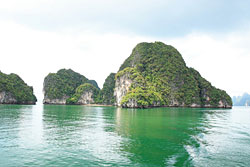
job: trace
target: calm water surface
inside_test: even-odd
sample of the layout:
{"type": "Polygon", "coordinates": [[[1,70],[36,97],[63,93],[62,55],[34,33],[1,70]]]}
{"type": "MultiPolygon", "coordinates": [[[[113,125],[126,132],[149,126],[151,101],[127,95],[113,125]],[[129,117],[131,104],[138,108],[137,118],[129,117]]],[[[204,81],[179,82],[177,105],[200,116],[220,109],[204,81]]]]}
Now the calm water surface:
{"type": "Polygon", "coordinates": [[[209,109],[171,108],[141,109],[123,109],[112,107],[61,106],[49,105],[37,105],[33,106],[17,105],[0,105],[0,166],[6,167],[15,166],[19,167],[26,166],[56,166],[60,167],[65,166],[209,166],[213,167],[230,166],[250,166],[250,107],[235,107],[231,110],[209,109]]]}

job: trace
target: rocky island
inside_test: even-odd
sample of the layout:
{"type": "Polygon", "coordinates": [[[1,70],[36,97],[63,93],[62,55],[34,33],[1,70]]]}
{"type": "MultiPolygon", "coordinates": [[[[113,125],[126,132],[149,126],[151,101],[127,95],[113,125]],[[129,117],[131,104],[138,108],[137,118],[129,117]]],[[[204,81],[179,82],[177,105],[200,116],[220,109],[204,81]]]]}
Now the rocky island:
{"type": "Polygon", "coordinates": [[[223,90],[218,89],[213,86],[205,79],[195,69],[187,67],[180,53],[173,47],[160,42],[156,42],[154,43],[140,43],[134,48],[131,55],[124,61],[115,77],[115,83],[114,87],[109,89],[114,90],[115,101],[115,105],[128,108],[142,108],[166,106],[171,107],[196,107],[219,108],[232,108],[232,101],[229,95],[223,90]]]}
{"type": "Polygon", "coordinates": [[[13,73],[8,75],[3,73],[0,70],[0,104],[35,104],[37,100],[34,94],[33,93],[33,87],[28,86],[18,75],[14,74],[13,73]]]}
{"type": "Polygon", "coordinates": [[[133,49],[132,53],[124,62],[117,73],[111,73],[106,79],[102,89],[100,90],[96,82],[88,79],[82,75],[71,70],[62,69],[55,73],[50,73],[44,80],[44,104],[94,104],[115,105],[120,107],[131,108],[167,107],[195,107],[218,108],[232,108],[232,101],[230,96],[225,91],[216,88],[204,78],[195,69],[187,67],[186,64],[181,55],[174,47],[165,44],[161,42],[149,43],[145,43],[140,43],[133,49]]]}
{"type": "Polygon", "coordinates": [[[68,104],[85,105],[89,104],[102,105],[114,105],[115,101],[114,91],[115,83],[115,73],[111,73],[106,79],[102,89],[99,88],[97,82],[94,80],[89,80],[84,76],[70,69],[62,69],[55,73],[51,73],[46,76],[44,80],[43,90],[44,94],[44,98],[43,103],[46,104],[68,104]]]}
{"type": "Polygon", "coordinates": [[[62,69],[55,73],[51,73],[49,74],[45,77],[43,86],[44,98],[43,103],[46,104],[83,104],[81,105],[87,104],[98,103],[98,101],[100,89],[97,84],[96,81],[87,79],[86,77],[70,69],[62,69]]]}

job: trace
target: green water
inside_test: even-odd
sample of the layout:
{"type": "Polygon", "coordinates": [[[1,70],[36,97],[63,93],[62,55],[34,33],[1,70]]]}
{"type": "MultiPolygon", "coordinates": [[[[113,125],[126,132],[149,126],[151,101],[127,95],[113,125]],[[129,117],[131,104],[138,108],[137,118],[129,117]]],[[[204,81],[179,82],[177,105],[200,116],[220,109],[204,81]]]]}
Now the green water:
{"type": "Polygon", "coordinates": [[[33,106],[17,105],[0,105],[0,166],[6,167],[13,166],[21,167],[24,166],[56,166],[60,167],[65,166],[209,166],[213,167],[230,166],[250,166],[250,108],[244,107],[235,107],[231,110],[211,109],[165,108],[147,109],[123,109],[112,107],[59,106],[51,105],[37,105],[33,106]]]}

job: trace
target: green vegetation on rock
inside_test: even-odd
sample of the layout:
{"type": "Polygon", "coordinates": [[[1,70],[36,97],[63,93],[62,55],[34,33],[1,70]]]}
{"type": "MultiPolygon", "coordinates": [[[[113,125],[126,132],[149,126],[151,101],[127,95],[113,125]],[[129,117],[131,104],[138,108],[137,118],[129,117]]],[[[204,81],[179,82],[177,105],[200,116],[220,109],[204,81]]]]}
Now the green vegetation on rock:
{"type": "Polygon", "coordinates": [[[231,107],[232,103],[231,99],[225,91],[215,88],[198,73],[195,69],[187,67],[180,53],[173,47],[160,42],[153,43],[140,43],[134,48],[130,57],[126,59],[124,63],[121,66],[119,71],[116,75],[116,82],[124,75],[128,76],[132,83],[128,91],[121,101],[121,106],[126,107],[130,107],[132,102],[137,107],[170,106],[182,106],[205,107],[231,107]]]}
{"type": "Polygon", "coordinates": [[[88,92],[92,93],[92,94],[91,98],[93,99],[93,103],[98,103],[99,99],[100,90],[91,84],[90,83],[86,83],[84,84],[83,84],[76,88],[75,92],[73,96],[71,98],[67,99],[67,104],[77,104],[81,96],[85,93],[90,93],[88,92]]]}
{"type": "Polygon", "coordinates": [[[34,94],[33,93],[33,87],[28,86],[18,75],[14,74],[12,74],[8,75],[1,72],[0,73],[0,93],[3,93],[7,96],[3,97],[1,97],[2,99],[0,99],[0,103],[6,103],[25,104],[35,104],[35,103],[37,100],[34,94]],[[13,99],[15,100],[11,100],[11,98],[13,99]],[[4,99],[2,98],[6,98],[4,99]],[[8,96],[10,97],[7,97],[8,96]]]}
{"type": "Polygon", "coordinates": [[[100,89],[96,81],[94,80],[89,80],[88,83],[92,84],[94,86],[98,89],[100,89]]]}
{"type": "Polygon", "coordinates": [[[110,105],[114,104],[115,100],[114,94],[115,82],[115,75],[116,75],[115,73],[111,73],[106,79],[103,85],[103,87],[101,91],[100,103],[108,105],[110,105]]]}
{"type": "Polygon", "coordinates": [[[64,99],[64,98],[68,99],[75,95],[77,88],[82,85],[86,83],[88,83],[92,85],[98,89],[99,91],[99,88],[95,80],[89,80],[84,76],[70,69],[62,69],[55,73],[51,73],[46,76],[44,80],[44,89],[43,87],[44,93],[44,103],[56,103],[58,102],[53,102],[53,100],[58,99],[64,99]]]}

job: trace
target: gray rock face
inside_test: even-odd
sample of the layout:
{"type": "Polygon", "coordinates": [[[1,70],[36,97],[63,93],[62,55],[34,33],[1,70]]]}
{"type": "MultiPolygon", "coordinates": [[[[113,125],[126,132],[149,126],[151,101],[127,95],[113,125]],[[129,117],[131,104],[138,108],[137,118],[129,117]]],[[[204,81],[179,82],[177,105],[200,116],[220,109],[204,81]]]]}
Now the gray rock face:
{"type": "MultiPolygon", "coordinates": [[[[226,102],[227,101],[220,100],[218,106],[217,104],[216,108],[231,108],[233,107],[226,102]]],[[[208,108],[213,108],[215,107],[209,104],[206,104],[205,107],[208,108]]]]}
{"type": "Polygon", "coordinates": [[[17,103],[17,101],[10,93],[3,91],[4,92],[0,92],[0,104],[13,104],[17,103]]]}
{"type": "MultiPolygon", "coordinates": [[[[126,73],[126,74],[118,78],[117,79],[115,85],[114,95],[116,100],[115,106],[116,105],[120,107],[121,105],[121,101],[123,97],[124,96],[125,96],[128,91],[130,86],[131,86],[132,82],[132,80],[130,78],[128,73],[126,73]]],[[[135,107],[137,106],[137,104],[135,100],[131,100],[129,104],[128,105],[135,107]]]]}
{"type": "MultiPolygon", "coordinates": [[[[87,91],[83,92],[83,93],[79,99],[76,104],[81,105],[91,104],[94,103],[94,100],[92,96],[93,96],[93,92],[89,91],[87,91]]],[[[58,99],[50,99],[46,97],[44,98],[43,103],[46,104],[55,104],[64,105],[66,104],[66,100],[70,97],[66,96],[62,97],[64,98],[58,99]]]]}
{"type": "Polygon", "coordinates": [[[61,104],[59,105],[64,104],[66,104],[66,100],[70,97],[67,96],[65,96],[60,99],[51,99],[47,97],[44,98],[43,103],[46,104],[61,104]]]}
{"type": "Polygon", "coordinates": [[[93,96],[93,92],[91,91],[87,91],[83,92],[83,93],[76,104],[84,105],[89,104],[95,103],[94,102],[94,100],[92,96],[93,96]]]}
{"type": "Polygon", "coordinates": [[[137,101],[134,99],[129,99],[129,101],[127,103],[122,106],[122,107],[133,108],[137,108],[138,106],[137,101]]]}

